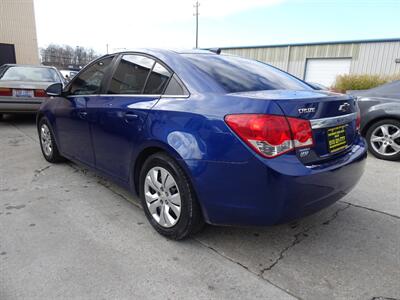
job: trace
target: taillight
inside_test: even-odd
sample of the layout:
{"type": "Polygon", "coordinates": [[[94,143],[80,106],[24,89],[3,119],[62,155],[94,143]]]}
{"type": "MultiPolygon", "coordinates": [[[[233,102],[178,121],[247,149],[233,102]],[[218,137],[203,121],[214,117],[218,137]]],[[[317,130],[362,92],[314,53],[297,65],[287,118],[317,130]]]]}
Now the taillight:
{"type": "Polygon", "coordinates": [[[309,121],[295,118],[288,118],[282,116],[259,114],[239,114],[235,115],[227,115],[224,120],[228,125],[241,139],[258,153],[265,157],[270,158],[286,153],[292,150],[296,147],[304,147],[313,145],[313,141],[311,127],[309,121]]]}
{"type": "Polygon", "coordinates": [[[48,96],[45,90],[41,89],[36,89],[38,90],[34,90],[34,96],[37,97],[48,97],[48,96]]]}
{"type": "Polygon", "coordinates": [[[357,103],[356,104],[357,113],[356,120],[356,128],[357,132],[360,132],[361,116],[360,109],[357,103]]]}
{"type": "Polygon", "coordinates": [[[12,89],[8,88],[0,88],[0,96],[12,96],[12,89]]]}
{"type": "Polygon", "coordinates": [[[292,134],[292,138],[295,146],[297,148],[305,147],[309,147],[313,146],[314,142],[313,141],[312,130],[311,126],[310,121],[302,119],[287,117],[292,134]]]}

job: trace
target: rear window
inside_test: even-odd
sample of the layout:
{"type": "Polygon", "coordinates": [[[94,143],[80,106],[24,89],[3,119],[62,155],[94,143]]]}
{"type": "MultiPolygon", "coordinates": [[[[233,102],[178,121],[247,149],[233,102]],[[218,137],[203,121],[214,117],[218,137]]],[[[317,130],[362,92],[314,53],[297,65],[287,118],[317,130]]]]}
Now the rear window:
{"type": "Polygon", "coordinates": [[[60,82],[60,79],[55,70],[50,68],[35,67],[17,66],[10,66],[0,71],[0,80],[17,81],[40,82],[60,82]]]}
{"type": "Polygon", "coordinates": [[[257,61],[231,56],[209,54],[185,54],[184,56],[188,59],[199,69],[204,73],[211,77],[228,93],[243,92],[265,90],[310,90],[310,87],[298,79],[286,73],[268,65],[257,61]]]}

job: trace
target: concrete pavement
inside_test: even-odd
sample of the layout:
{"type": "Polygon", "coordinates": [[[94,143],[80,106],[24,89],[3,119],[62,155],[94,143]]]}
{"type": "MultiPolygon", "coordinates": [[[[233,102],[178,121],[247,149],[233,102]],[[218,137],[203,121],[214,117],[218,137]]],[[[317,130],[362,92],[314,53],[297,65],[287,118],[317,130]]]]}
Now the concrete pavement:
{"type": "Polygon", "coordinates": [[[0,299],[255,299],[371,299],[375,297],[400,298],[400,163],[380,161],[369,156],[366,173],[355,190],[341,201],[327,209],[295,223],[265,228],[243,228],[209,227],[192,239],[181,242],[172,242],[158,235],[148,223],[140,207],[138,199],[106,180],[71,163],[51,165],[42,158],[37,140],[33,117],[20,117],[0,121],[0,299]]]}

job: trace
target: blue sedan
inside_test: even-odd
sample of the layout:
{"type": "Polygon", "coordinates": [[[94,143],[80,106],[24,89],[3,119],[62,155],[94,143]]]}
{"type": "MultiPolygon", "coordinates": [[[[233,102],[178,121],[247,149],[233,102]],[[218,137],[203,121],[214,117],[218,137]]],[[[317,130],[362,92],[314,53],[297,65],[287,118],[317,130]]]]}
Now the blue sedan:
{"type": "Polygon", "coordinates": [[[106,55],[91,63],[78,73],[63,90],[61,84],[53,84],[46,91],[51,97],[41,107],[36,119],[42,152],[47,161],[54,163],[67,159],[95,170],[139,195],[148,220],[159,233],[173,239],[182,239],[200,230],[205,223],[221,225],[270,225],[294,220],[318,211],[342,198],[356,185],[364,170],[366,155],[366,144],[359,131],[360,122],[358,109],[353,97],[315,89],[304,82],[280,70],[261,62],[202,50],[176,51],[150,49],[106,55]]]}

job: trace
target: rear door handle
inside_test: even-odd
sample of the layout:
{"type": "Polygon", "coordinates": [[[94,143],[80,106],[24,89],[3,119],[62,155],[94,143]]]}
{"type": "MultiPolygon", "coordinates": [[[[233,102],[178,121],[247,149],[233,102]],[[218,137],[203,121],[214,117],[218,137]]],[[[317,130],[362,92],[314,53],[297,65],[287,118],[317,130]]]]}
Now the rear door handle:
{"type": "Polygon", "coordinates": [[[136,114],[132,112],[126,112],[125,115],[125,120],[126,122],[130,122],[138,118],[139,116],[136,114]]]}
{"type": "Polygon", "coordinates": [[[79,111],[78,114],[79,115],[81,119],[86,119],[87,115],[87,112],[85,111],[79,111]]]}

